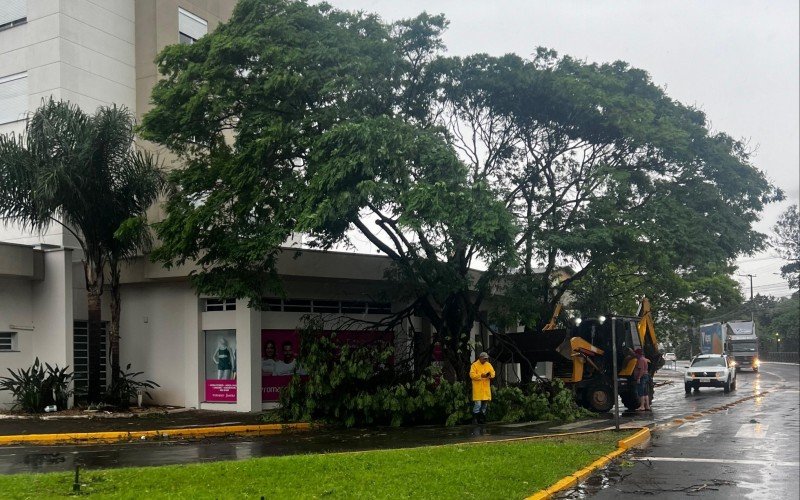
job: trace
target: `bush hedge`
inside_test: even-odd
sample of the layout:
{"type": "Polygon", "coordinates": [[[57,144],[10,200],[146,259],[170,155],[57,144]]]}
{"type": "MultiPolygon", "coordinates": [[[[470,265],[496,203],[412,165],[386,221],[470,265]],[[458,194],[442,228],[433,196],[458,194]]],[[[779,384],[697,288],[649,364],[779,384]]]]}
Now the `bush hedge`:
{"type": "MultiPolygon", "coordinates": [[[[336,333],[323,335],[311,328],[301,331],[301,351],[299,359],[307,375],[295,374],[288,386],[281,391],[279,415],[286,421],[324,421],[346,426],[444,424],[449,426],[468,421],[470,417],[470,390],[469,383],[447,381],[433,368],[414,380],[409,371],[398,369],[404,364],[395,362],[393,347],[386,342],[377,341],[363,345],[350,345],[337,341],[336,333]]],[[[522,387],[502,387],[493,390],[493,400],[489,407],[489,419],[494,421],[513,422],[529,420],[561,420],[570,421],[590,413],[576,405],[572,393],[559,382],[541,381],[522,387]]]]}

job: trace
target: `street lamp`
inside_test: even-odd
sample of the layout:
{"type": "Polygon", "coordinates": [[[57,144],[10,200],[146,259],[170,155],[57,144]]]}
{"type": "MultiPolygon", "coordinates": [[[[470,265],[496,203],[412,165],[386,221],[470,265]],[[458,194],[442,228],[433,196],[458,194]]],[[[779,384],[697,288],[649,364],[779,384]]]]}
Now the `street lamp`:
{"type": "Polygon", "coordinates": [[[780,344],[781,340],[779,336],[776,335],[777,345],[777,352],[780,352],[780,344]]]}

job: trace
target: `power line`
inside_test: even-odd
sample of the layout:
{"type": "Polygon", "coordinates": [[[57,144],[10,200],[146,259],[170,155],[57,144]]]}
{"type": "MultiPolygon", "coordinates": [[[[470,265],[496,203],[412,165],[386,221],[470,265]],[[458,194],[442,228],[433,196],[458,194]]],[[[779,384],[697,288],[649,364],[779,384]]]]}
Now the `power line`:
{"type": "Polygon", "coordinates": [[[765,257],[749,259],[739,260],[735,261],[738,263],[742,263],[755,262],[767,260],[783,260],[783,258],[778,256],[768,256],[770,257],[765,257]]]}

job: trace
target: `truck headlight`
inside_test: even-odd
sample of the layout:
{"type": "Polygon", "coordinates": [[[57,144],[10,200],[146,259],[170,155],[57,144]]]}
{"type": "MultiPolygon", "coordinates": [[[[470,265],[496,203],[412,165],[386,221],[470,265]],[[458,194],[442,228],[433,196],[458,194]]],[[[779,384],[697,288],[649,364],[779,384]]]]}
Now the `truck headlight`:
{"type": "Polygon", "coordinates": [[[754,358],[752,364],[754,367],[758,367],[760,364],[760,360],[758,358],[754,358]]]}
{"type": "Polygon", "coordinates": [[[725,374],[725,372],[716,372],[716,377],[723,377],[725,374]]]}

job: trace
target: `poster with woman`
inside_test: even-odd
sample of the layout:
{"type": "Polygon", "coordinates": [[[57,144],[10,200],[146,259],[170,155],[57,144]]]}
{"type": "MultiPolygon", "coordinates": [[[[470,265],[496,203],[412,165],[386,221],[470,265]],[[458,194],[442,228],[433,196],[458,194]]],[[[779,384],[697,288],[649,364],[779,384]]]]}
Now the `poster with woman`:
{"type": "Polygon", "coordinates": [[[212,402],[235,403],[237,398],[236,377],[236,330],[208,330],[204,332],[205,336],[205,402],[212,402]]]}

